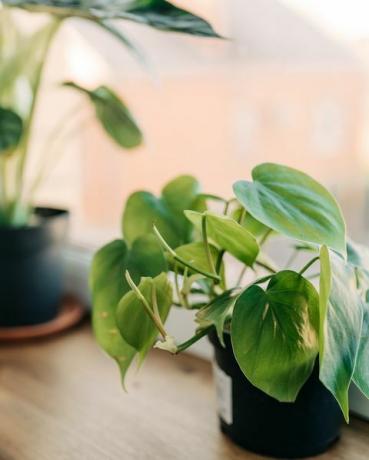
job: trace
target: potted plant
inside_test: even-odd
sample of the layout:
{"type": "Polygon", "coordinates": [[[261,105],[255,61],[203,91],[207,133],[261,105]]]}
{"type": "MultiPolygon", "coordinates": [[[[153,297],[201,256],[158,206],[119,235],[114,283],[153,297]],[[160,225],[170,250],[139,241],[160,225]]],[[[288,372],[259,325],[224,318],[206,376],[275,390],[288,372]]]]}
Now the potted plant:
{"type": "MultiPolygon", "coordinates": [[[[56,159],[58,143],[63,134],[67,134],[72,119],[63,120],[61,125],[56,127],[50,143],[45,140],[42,162],[36,175],[30,182],[25,180],[30,151],[29,146],[33,136],[33,127],[44,67],[50,47],[55,36],[67,19],[75,17],[91,22],[116,37],[127,49],[141,55],[120,29],[115,26],[114,19],[120,19],[142,23],[160,30],[180,32],[202,36],[216,36],[211,26],[204,20],[163,0],[106,2],[96,1],[83,1],[63,2],[56,0],[3,0],[0,7],[0,274],[2,281],[0,288],[0,327],[4,327],[42,323],[54,318],[57,313],[63,287],[59,249],[64,235],[68,213],[64,210],[37,208],[34,203],[35,192],[56,159]],[[11,8],[23,9],[32,13],[46,13],[48,18],[44,25],[31,34],[25,34],[13,20],[11,8]]],[[[92,103],[98,119],[108,135],[124,149],[131,149],[141,144],[143,135],[125,104],[112,90],[104,85],[91,90],[73,82],[66,82],[64,86],[77,90],[92,103]]]]}
{"type": "Polygon", "coordinates": [[[184,351],[204,336],[209,336],[215,350],[217,384],[221,398],[219,409],[221,428],[235,442],[253,451],[277,457],[305,457],[323,452],[339,437],[341,422],[349,417],[348,392],[350,382],[354,381],[365,395],[369,397],[368,287],[367,250],[346,239],[345,222],[337,202],[323,186],[304,173],[286,166],[267,163],[252,169],[252,181],[238,181],[233,186],[235,197],[229,199],[200,193],[198,181],[189,176],[179,177],[165,186],[159,198],[146,191],[133,193],[127,201],[122,220],[123,237],[104,246],[94,257],[90,278],[94,300],[93,325],[98,344],[119,364],[122,382],[129,367],[135,359],[142,363],[152,345],[175,354],[184,351]],[[196,312],[196,333],[185,342],[178,344],[164,325],[170,309],[177,307],[196,312]],[[289,263],[281,269],[264,254],[265,241],[282,236],[290,241],[293,254],[304,253],[308,260],[297,270],[289,263]],[[240,273],[238,280],[227,280],[227,263],[239,263],[240,273]],[[254,272],[254,279],[247,284],[242,281],[246,270],[254,272]],[[214,201],[224,209],[215,213],[209,207],[214,201]]]}

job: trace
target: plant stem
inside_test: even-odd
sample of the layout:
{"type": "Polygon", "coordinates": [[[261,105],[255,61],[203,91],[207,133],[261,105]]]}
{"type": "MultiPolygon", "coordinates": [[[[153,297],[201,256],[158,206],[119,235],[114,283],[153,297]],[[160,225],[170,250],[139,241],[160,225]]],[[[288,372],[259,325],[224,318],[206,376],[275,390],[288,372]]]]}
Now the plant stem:
{"type": "Polygon", "coordinates": [[[315,262],[319,260],[319,256],[315,257],[308,262],[299,272],[300,276],[301,275],[309,269],[315,262]]]}
{"type": "Polygon", "coordinates": [[[240,286],[243,278],[248,267],[246,266],[248,265],[244,265],[240,273],[237,281],[236,286],[240,286]]]}
{"type": "MultiPolygon", "coordinates": [[[[224,255],[226,251],[223,248],[218,254],[218,255],[216,262],[215,271],[219,276],[223,259],[224,255]]],[[[224,215],[226,216],[228,212],[230,204],[231,204],[233,199],[226,201],[225,206],[223,212],[224,215]]]]}
{"type": "Polygon", "coordinates": [[[28,123],[25,130],[21,144],[19,165],[18,165],[16,181],[17,181],[16,189],[17,189],[15,200],[20,201],[22,196],[24,175],[25,170],[30,139],[33,125],[36,106],[37,102],[42,79],[43,71],[44,70],[48,52],[53,39],[61,23],[61,19],[54,18],[50,26],[49,34],[40,59],[40,63],[37,70],[33,87],[34,92],[28,119],[28,123]]]}
{"type": "Polygon", "coordinates": [[[191,346],[202,338],[210,332],[210,331],[214,326],[212,325],[205,328],[198,332],[192,337],[186,341],[181,344],[178,345],[177,348],[176,354],[182,352],[191,346]]]}
{"type": "Polygon", "coordinates": [[[291,254],[287,261],[285,266],[287,267],[285,268],[288,268],[296,258],[298,254],[298,253],[297,249],[294,249],[291,253],[291,254]]]}
{"type": "Polygon", "coordinates": [[[260,240],[259,243],[260,247],[261,246],[265,243],[266,240],[273,230],[272,229],[268,229],[260,240]]]}
{"type": "Polygon", "coordinates": [[[176,253],[168,244],[162,236],[158,230],[156,226],[155,227],[154,225],[153,230],[159,240],[165,249],[171,254],[173,258],[184,266],[187,267],[193,271],[201,274],[208,278],[212,279],[218,282],[220,281],[220,277],[218,275],[204,271],[194,266],[176,254],[176,253]]]}
{"type": "Polygon", "coordinates": [[[242,225],[246,215],[246,209],[244,208],[242,208],[238,219],[238,223],[241,225],[242,225]]]}
{"type": "MultiPolygon", "coordinates": [[[[148,302],[132,279],[130,275],[128,270],[126,270],[125,275],[127,281],[129,285],[143,305],[146,312],[155,325],[165,341],[167,334],[163,326],[159,315],[159,318],[157,318],[148,302]]],[[[153,296],[155,295],[153,292],[153,296]]]]}
{"type": "Polygon", "coordinates": [[[276,270],[267,264],[263,262],[257,261],[255,261],[255,264],[265,269],[271,273],[276,273],[276,270]]]}

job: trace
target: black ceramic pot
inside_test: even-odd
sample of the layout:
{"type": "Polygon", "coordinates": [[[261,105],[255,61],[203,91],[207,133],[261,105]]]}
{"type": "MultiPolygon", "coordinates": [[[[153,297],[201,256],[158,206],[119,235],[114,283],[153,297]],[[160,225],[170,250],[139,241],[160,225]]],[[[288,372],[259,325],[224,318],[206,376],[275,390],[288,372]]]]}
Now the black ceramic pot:
{"type": "Polygon", "coordinates": [[[63,266],[61,254],[61,249],[66,233],[68,217],[68,211],[47,208],[36,208],[35,213],[35,225],[21,228],[0,227],[0,327],[7,327],[38,324],[52,320],[57,314],[63,292],[64,285],[63,266]]]}
{"type": "Polygon", "coordinates": [[[303,387],[294,403],[282,403],[260,391],[249,382],[240,369],[234,357],[229,334],[225,334],[225,348],[222,347],[215,333],[211,333],[209,338],[215,349],[214,373],[216,382],[218,402],[218,410],[221,430],[237,444],[258,454],[281,458],[299,458],[313,456],[321,453],[328,449],[339,437],[343,418],[339,407],[335,399],[319,380],[319,369],[317,364],[312,374],[303,387]]]}

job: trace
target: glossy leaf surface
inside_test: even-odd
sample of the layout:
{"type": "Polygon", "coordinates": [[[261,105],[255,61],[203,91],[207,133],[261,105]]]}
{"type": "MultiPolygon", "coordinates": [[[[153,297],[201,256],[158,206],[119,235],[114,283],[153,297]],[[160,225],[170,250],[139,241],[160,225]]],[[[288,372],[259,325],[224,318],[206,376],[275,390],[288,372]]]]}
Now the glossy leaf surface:
{"type": "Polygon", "coordinates": [[[236,359],[242,371],[252,384],[277,400],[287,402],[293,402],[302,386],[311,374],[318,351],[318,330],[319,326],[318,295],[312,284],[300,275],[292,271],[282,271],[272,277],[266,290],[255,284],[242,293],[236,302],[232,318],[231,331],[232,344],[236,359]]]}
{"type": "Polygon", "coordinates": [[[309,176],[295,169],[273,163],[265,163],[254,168],[252,172],[253,182],[245,181],[236,182],[234,186],[234,192],[239,201],[254,218],[278,232],[298,240],[326,245],[344,255],[346,254],[345,225],[341,211],[335,199],[325,188],[309,176]]]}

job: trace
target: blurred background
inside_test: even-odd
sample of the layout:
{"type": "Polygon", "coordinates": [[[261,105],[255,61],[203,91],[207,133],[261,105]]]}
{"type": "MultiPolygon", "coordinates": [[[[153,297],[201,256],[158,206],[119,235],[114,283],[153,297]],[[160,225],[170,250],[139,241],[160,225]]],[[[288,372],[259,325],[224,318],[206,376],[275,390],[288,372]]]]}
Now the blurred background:
{"type": "MultiPolygon", "coordinates": [[[[303,169],[321,181],[335,193],[344,209],[352,236],[360,241],[368,241],[369,125],[369,25],[368,21],[369,5],[365,0],[257,0],[188,0],[177,3],[207,18],[228,40],[199,39],[175,34],[168,36],[138,25],[124,24],[124,31],[145,51],[150,68],[149,72],[133,59],[113,38],[89,25],[75,20],[64,26],[51,53],[37,120],[38,129],[47,131],[59,117],[73,116],[74,107],[84,103],[78,96],[58,87],[60,75],[94,87],[103,82],[111,84],[128,104],[145,133],[144,147],[128,152],[120,150],[101,131],[87,105],[78,129],[66,143],[59,163],[39,193],[39,203],[68,207],[72,212],[72,242],[78,246],[94,248],[119,233],[120,216],[125,198],[134,190],[147,189],[158,192],[164,182],[181,173],[191,173],[201,180],[205,191],[231,196],[232,183],[237,179],[248,178],[253,165],[266,161],[280,162],[303,169]]],[[[24,14],[24,27],[32,27],[30,16],[24,14]]],[[[38,146],[33,145],[35,165],[38,146]]]]}

